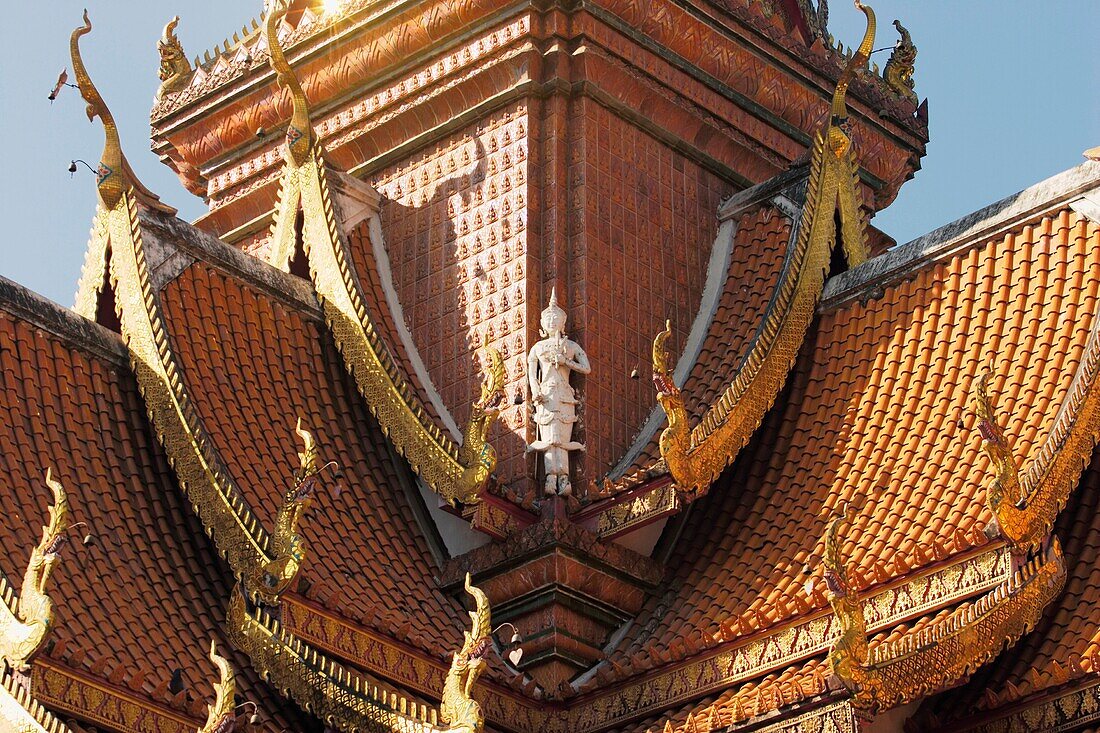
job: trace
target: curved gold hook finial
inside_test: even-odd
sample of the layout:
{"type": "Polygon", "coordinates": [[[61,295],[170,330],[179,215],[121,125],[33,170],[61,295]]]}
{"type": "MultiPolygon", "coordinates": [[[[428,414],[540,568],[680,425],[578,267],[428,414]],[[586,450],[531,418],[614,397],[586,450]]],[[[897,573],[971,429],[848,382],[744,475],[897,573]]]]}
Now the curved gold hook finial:
{"type": "Polygon", "coordinates": [[[487,665],[485,658],[492,646],[491,614],[489,602],[485,593],[471,583],[471,576],[467,572],[465,580],[465,590],[474,598],[476,609],[469,613],[471,620],[471,629],[464,632],[464,643],[462,649],[453,655],[451,667],[446,676],[440,706],[440,719],[448,726],[442,730],[454,733],[483,733],[485,724],[484,714],[479,704],[472,696],[474,685],[487,665]]]}
{"type": "Polygon", "coordinates": [[[278,86],[290,90],[293,107],[292,116],[286,134],[286,155],[289,162],[296,166],[302,165],[307,159],[313,145],[313,133],[306,96],[298,79],[286,58],[278,38],[278,25],[287,12],[287,0],[273,0],[266,18],[265,23],[271,68],[276,72],[278,86]]]}
{"type": "Polygon", "coordinates": [[[52,467],[47,467],[45,482],[53,494],[54,502],[49,511],[49,525],[43,528],[44,534],[43,545],[53,545],[68,529],[70,524],[69,515],[69,505],[66,493],[61,483],[52,476],[52,467]]]}
{"type": "Polygon", "coordinates": [[[654,339],[652,346],[652,362],[654,378],[660,377],[667,377],[671,371],[671,358],[666,343],[672,334],[670,320],[666,320],[665,329],[659,333],[654,339]]]}
{"type": "Polygon", "coordinates": [[[179,42],[175,32],[180,20],[180,16],[176,15],[165,25],[162,36],[162,41],[166,43],[172,43],[179,42]]]}
{"type": "Polygon", "coordinates": [[[494,415],[499,413],[499,401],[503,399],[506,379],[506,372],[502,356],[499,350],[490,346],[489,338],[487,334],[483,338],[481,350],[482,367],[484,376],[481,387],[481,394],[475,406],[480,409],[494,411],[494,415]]]}
{"type": "Polygon", "coordinates": [[[867,16],[867,27],[862,41],[846,65],[837,84],[833,97],[832,108],[833,124],[837,124],[847,117],[845,98],[848,87],[858,70],[866,65],[872,52],[876,31],[876,19],[873,9],[859,0],[855,0],[855,6],[867,16]]]}
{"type": "Polygon", "coordinates": [[[463,648],[463,653],[470,654],[482,653],[486,649],[491,632],[491,613],[489,601],[485,593],[472,583],[471,573],[467,572],[465,578],[464,587],[466,591],[475,601],[475,610],[468,613],[472,623],[470,632],[466,632],[466,642],[463,648]]]}
{"type": "Polygon", "coordinates": [[[105,134],[105,145],[97,173],[97,186],[101,200],[106,208],[113,209],[121,199],[125,186],[122,173],[123,159],[117,126],[109,109],[93,83],[82,60],[79,45],[79,38],[91,32],[92,26],[86,8],[83,13],[83,25],[73,30],[70,40],[71,59],[77,84],[81,94],[87,104],[86,111],[89,121],[93,121],[98,116],[102,122],[105,134]]]}
{"type": "Polygon", "coordinates": [[[859,0],[855,0],[855,6],[867,16],[867,27],[862,41],[847,63],[839,79],[833,95],[827,138],[828,146],[837,157],[842,156],[850,147],[850,138],[841,128],[847,118],[846,93],[850,83],[858,71],[866,65],[873,48],[876,29],[876,19],[873,9],[859,0]]]}
{"type": "Polygon", "coordinates": [[[143,204],[169,214],[175,214],[176,210],[160,201],[158,196],[142,185],[130,168],[122,151],[118,129],[112,114],[91,79],[83,62],[79,46],[79,38],[91,32],[92,26],[86,8],[83,13],[83,24],[72,32],[70,40],[70,54],[77,85],[86,104],[86,113],[90,122],[99,117],[103,125],[105,136],[105,143],[97,173],[97,188],[102,205],[107,210],[116,209],[124,193],[129,187],[143,204]]]}
{"type": "Polygon", "coordinates": [[[295,432],[302,441],[303,445],[303,450],[298,455],[300,463],[299,476],[299,480],[303,480],[319,471],[318,464],[318,458],[319,452],[314,438],[311,432],[302,427],[302,418],[299,416],[296,423],[295,432]]]}
{"type": "Polygon", "coordinates": [[[227,659],[217,654],[217,647],[216,640],[211,639],[209,658],[219,670],[219,681],[213,684],[216,693],[215,702],[208,707],[208,718],[206,723],[197,733],[216,733],[227,729],[226,725],[235,713],[235,696],[236,688],[234,671],[227,659]]]}
{"type": "Polygon", "coordinates": [[[841,526],[852,522],[855,517],[855,509],[849,502],[843,502],[828,524],[825,535],[822,561],[824,566],[826,582],[830,585],[830,591],[835,595],[847,595],[851,590],[841,549],[842,539],[840,532],[841,526]]]}
{"type": "Polygon", "coordinates": [[[157,47],[160,58],[160,64],[158,75],[162,83],[156,92],[156,99],[161,100],[170,93],[178,91],[186,87],[193,71],[190,63],[187,59],[176,32],[180,19],[178,15],[172,18],[164,27],[162,38],[157,43],[157,47]]]}

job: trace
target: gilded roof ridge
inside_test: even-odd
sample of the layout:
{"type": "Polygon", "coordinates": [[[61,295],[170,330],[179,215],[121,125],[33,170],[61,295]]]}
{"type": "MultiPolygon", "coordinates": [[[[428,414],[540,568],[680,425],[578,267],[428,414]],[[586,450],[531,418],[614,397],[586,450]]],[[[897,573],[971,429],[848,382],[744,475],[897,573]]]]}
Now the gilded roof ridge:
{"type": "MultiPolygon", "coordinates": [[[[98,204],[93,224],[90,251],[101,253],[104,268],[109,263],[109,277],[115,294],[114,307],[120,330],[130,353],[130,361],[152,426],[187,497],[235,576],[242,579],[253,596],[268,595],[258,580],[262,578],[261,570],[282,557],[273,547],[272,538],[253,511],[198,414],[167,328],[167,317],[153,278],[154,264],[149,258],[162,254],[146,247],[140,209],[174,215],[176,211],[160,204],[156,196],[141,187],[128,168],[115,130],[106,130],[107,146],[97,182],[98,204]]],[[[83,97],[105,124],[111,117],[81,62],[77,40],[92,29],[85,13],[85,24],[73,32],[71,50],[83,97]]],[[[82,289],[81,310],[95,314],[101,292],[82,289]]],[[[91,283],[86,269],[83,282],[91,283]]],[[[102,283],[107,273],[97,278],[102,283]]]]}
{"type": "Polygon", "coordinates": [[[1088,720],[1094,720],[1093,711],[1100,709],[1100,683],[1094,675],[1083,679],[1077,678],[1071,686],[1055,689],[1048,688],[1018,697],[1010,697],[997,707],[992,709],[983,708],[970,713],[967,717],[939,729],[953,733],[985,733],[1032,730],[1037,720],[1051,726],[1050,730],[1064,731],[1073,730],[1095,730],[1095,728],[1078,728],[1088,720]]]}
{"type": "Polygon", "coordinates": [[[487,436],[503,406],[506,371],[500,351],[489,343],[487,334],[481,349],[483,379],[480,397],[473,401],[461,442],[457,442],[430,414],[372,318],[366,294],[332,195],[324,151],[313,130],[306,97],[294,70],[284,57],[275,28],[286,11],[283,2],[272,2],[265,22],[272,68],[278,72],[277,84],[291,93],[295,107],[286,131],[283,166],[271,229],[269,263],[288,272],[299,248],[306,258],[309,278],[323,309],[325,321],[358,390],[396,450],[405,458],[426,485],[450,504],[476,505],[496,466],[498,457],[487,436]],[[301,213],[301,235],[296,224],[301,213]]]}
{"type": "MultiPolygon", "coordinates": [[[[749,209],[766,204],[773,205],[795,225],[800,218],[805,191],[801,186],[810,173],[807,165],[796,165],[770,178],[732,195],[719,205],[718,212],[719,228],[712,246],[702,297],[688,337],[675,366],[674,382],[684,385],[698,361],[717,314],[721,299],[730,281],[730,262],[738,231],[737,217],[749,209]]],[[[643,483],[630,472],[634,464],[662,426],[665,412],[656,403],[651,412],[618,462],[607,473],[605,478],[613,487],[603,486],[601,493],[612,499],[628,487],[616,484],[643,483]]],[[[791,235],[792,240],[798,227],[792,226],[791,235]]]]}
{"type": "Polygon", "coordinates": [[[734,461],[773,404],[785,382],[819,304],[831,256],[839,242],[850,266],[855,266],[867,258],[864,215],[859,182],[859,167],[849,134],[845,96],[850,81],[864,66],[873,44],[876,21],[873,9],[856,0],[855,5],[866,17],[866,29],[858,50],[850,57],[833,93],[832,114],[818,131],[811,152],[806,196],[778,277],[761,320],[755,329],[747,351],[733,356],[739,365],[717,399],[711,400],[701,420],[691,426],[682,390],[674,381],[666,345],[672,334],[670,323],[653,341],[653,378],[659,402],[669,421],[659,440],[661,456],[682,497],[691,501],[705,494],[724,469],[734,461]]]}
{"type": "MultiPolygon", "coordinates": [[[[440,730],[438,711],[416,701],[408,692],[339,663],[292,633],[276,618],[263,609],[250,610],[242,593],[234,592],[227,613],[226,624],[232,643],[250,658],[254,667],[282,692],[326,722],[345,730],[389,730],[391,726],[403,731],[426,733],[440,730]]],[[[471,727],[470,733],[479,733],[471,727]]]]}
{"type": "MultiPolygon", "coordinates": [[[[818,606],[792,622],[789,618],[716,646],[696,649],[686,657],[639,669],[620,658],[607,659],[598,666],[601,671],[563,704],[549,709],[550,714],[532,711],[540,702],[526,690],[518,689],[527,707],[512,709],[514,727],[519,731],[550,733],[584,733],[620,723],[738,685],[756,682],[797,662],[824,655],[836,627],[832,615],[818,606]],[[681,687],[686,674],[697,681],[697,687],[687,691],[681,687]],[[631,711],[629,707],[641,698],[648,701],[644,709],[631,711]],[[599,710],[616,710],[611,719],[600,719],[599,710]]],[[[923,568],[893,582],[875,587],[866,595],[871,633],[888,632],[914,616],[934,615],[1006,582],[1012,575],[1010,553],[1003,545],[987,545],[970,552],[964,552],[931,570],[923,568]],[[944,581],[954,582],[966,579],[944,595],[944,581]]],[[[318,645],[332,658],[344,659],[358,668],[371,669],[371,664],[350,651],[370,645],[334,643],[332,635],[318,645]]],[[[497,720],[502,709],[500,702],[514,696],[518,690],[490,681],[485,688],[497,720]]],[[[378,634],[342,613],[326,610],[345,629],[361,631],[369,636],[378,634]]],[[[314,622],[296,619],[291,626],[305,636],[314,622]]],[[[393,682],[415,690],[417,681],[395,676],[393,682]]],[[[283,603],[296,603],[296,599],[288,596],[283,603]]],[[[304,599],[301,606],[317,602],[304,599]]],[[[407,669],[403,663],[393,669],[407,669]]]]}
{"type": "Polygon", "coordinates": [[[833,310],[876,289],[890,286],[911,274],[931,266],[987,239],[998,232],[1070,202],[1100,188],[1100,162],[1086,161],[939,227],[906,243],[890,249],[845,272],[832,277],[826,284],[820,310],[833,310]]]}
{"type": "MultiPolygon", "coordinates": [[[[1066,580],[1066,567],[1058,539],[1051,535],[1045,548],[1013,570],[1008,578],[977,599],[944,614],[937,614],[919,629],[911,628],[896,638],[869,645],[864,622],[863,602],[847,583],[847,573],[837,544],[833,558],[826,550],[826,581],[829,587],[829,602],[841,624],[841,632],[829,654],[830,667],[852,694],[855,707],[872,712],[894,708],[938,692],[974,673],[1033,628],[1049,604],[1059,596],[1066,580]]],[[[832,532],[842,517],[830,525],[832,532]]]]}
{"type": "MultiPolygon", "coordinates": [[[[887,686],[881,688],[901,698],[875,698],[886,709],[936,691],[945,678],[962,666],[968,675],[1001,651],[999,644],[975,645],[971,626],[978,625],[984,628],[1003,623],[1016,633],[1034,623],[1042,612],[1041,602],[1057,596],[1065,569],[1056,540],[1046,552],[1013,572],[994,588],[977,598],[965,601],[956,606],[946,606],[878,630],[873,637],[866,637],[865,653],[871,668],[887,669],[887,686]],[[933,662],[922,667],[912,663],[916,658],[932,657],[933,662]],[[1023,607],[1025,612],[1016,616],[1005,612],[1011,607],[1023,607]],[[956,664],[947,672],[940,670],[949,662],[956,664]],[[931,671],[925,677],[920,676],[922,669],[931,671]]],[[[764,713],[785,709],[811,698],[838,700],[841,679],[831,676],[826,660],[816,657],[797,665],[774,671],[730,689],[713,701],[692,709],[681,723],[663,730],[675,733],[715,733],[764,713]],[[801,685],[783,681],[784,676],[809,677],[801,685]],[[768,695],[763,701],[756,699],[761,694],[768,695]],[[810,691],[803,687],[808,680],[810,691]]],[[[858,708],[863,700],[857,695],[844,701],[858,708]]],[[[832,550],[835,554],[839,550],[834,540],[832,550]]],[[[836,527],[835,521],[829,528],[830,534],[836,527]]],[[[783,729],[791,723],[785,719],[783,729]]]]}
{"type": "Polygon", "coordinates": [[[978,419],[978,428],[983,440],[983,448],[992,463],[992,479],[986,486],[986,502],[994,518],[988,531],[1001,534],[1019,554],[1038,546],[1050,531],[1073,491],[1077,488],[1100,435],[1100,386],[1096,383],[1100,370],[1100,313],[1093,313],[1089,337],[1067,393],[1048,432],[1039,443],[1033,457],[1026,466],[1019,466],[1010,437],[1006,435],[997,419],[989,386],[994,374],[987,368],[976,380],[972,388],[972,410],[978,419]]]}

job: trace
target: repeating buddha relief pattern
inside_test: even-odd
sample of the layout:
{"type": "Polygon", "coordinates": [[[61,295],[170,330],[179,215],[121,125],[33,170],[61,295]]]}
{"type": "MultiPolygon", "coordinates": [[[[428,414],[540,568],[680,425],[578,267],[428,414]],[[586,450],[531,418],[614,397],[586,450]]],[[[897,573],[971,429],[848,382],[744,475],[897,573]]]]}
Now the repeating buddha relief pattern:
{"type": "Polygon", "coordinates": [[[435,388],[459,425],[465,422],[471,401],[478,397],[481,378],[474,351],[485,338],[503,354],[507,372],[507,402],[492,440],[499,453],[498,476],[506,482],[526,474],[524,451],[526,415],[523,405],[513,405],[513,396],[522,389],[524,377],[526,296],[528,115],[526,105],[519,104],[495,113],[381,172],[372,182],[383,196],[381,219],[395,287],[407,325],[435,388]]]}
{"type": "Polygon", "coordinates": [[[572,296],[576,303],[570,333],[585,348],[593,365],[592,375],[585,380],[581,438],[587,445],[585,473],[590,481],[606,474],[622,457],[656,405],[650,374],[652,339],[671,320],[674,344],[682,348],[699,308],[717,228],[717,213],[721,201],[733,191],[731,185],[596,102],[585,99],[578,106],[570,163],[571,196],[573,203],[572,296]]]}

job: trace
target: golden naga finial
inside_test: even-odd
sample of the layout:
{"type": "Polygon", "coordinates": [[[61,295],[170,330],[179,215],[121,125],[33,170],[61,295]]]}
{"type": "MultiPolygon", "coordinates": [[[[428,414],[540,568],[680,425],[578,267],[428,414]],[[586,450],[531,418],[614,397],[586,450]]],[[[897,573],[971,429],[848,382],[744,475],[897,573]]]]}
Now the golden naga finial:
{"type": "Polygon", "coordinates": [[[125,186],[123,179],[123,158],[117,126],[109,109],[93,83],[82,60],[79,45],[79,38],[91,32],[92,26],[86,8],[83,14],[84,24],[73,31],[70,40],[71,59],[78,88],[87,104],[86,111],[89,121],[93,121],[98,116],[102,122],[105,134],[105,144],[97,175],[97,185],[101,200],[107,209],[115,208],[122,196],[125,186]]]}
{"type": "Polygon", "coordinates": [[[841,550],[842,539],[840,535],[841,526],[852,522],[855,515],[854,507],[845,503],[826,529],[822,562],[829,603],[833,610],[840,633],[828,656],[828,661],[832,671],[852,694],[856,706],[865,709],[873,706],[881,681],[876,670],[868,664],[868,648],[865,619],[861,602],[855,588],[851,584],[841,550]]]}
{"type": "Polygon", "coordinates": [[[185,88],[192,73],[192,67],[175,32],[180,19],[177,15],[165,25],[162,38],[157,41],[157,48],[160,55],[160,65],[158,75],[162,83],[156,93],[156,99],[160,100],[170,93],[185,88]]]}
{"type": "Polygon", "coordinates": [[[666,345],[672,334],[670,321],[666,321],[666,328],[655,337],[652,348],[653,379],[657,392],[657,401],[666,413],[668,424],[658,440],[662,457],[679,490],[692,495],[699,495],[707,489],[710,482],[700,476],[704,471],[709,473],[702,464],[709,464],[710,460],[703,455],[692,452],[692,437],[682,391],[675,385],[672,375],[672,360],[666,345]]]}
{"type": "Polygon", "coordinates": [[[276,72],[278,85],[290,91],[292,99],[293,109],[291,120],[286,133],[286,155],[288,162],[299,167],[308,160],[314,140],[307,100],[303,89],[296,75],[286,58],[278,38],[278,25],[287,12],[287,0],[272,0],[265,23],[271,68],[276,72]]]}
{"type": "Polygon", "coordinates": [[[236,728],[236,715],[235,696],[236,688],[234,671],[227,659],[217,654],[217,646],[216,641],[211,639],[209,658],[219,670],[219,681],[213,684],[216,695],[214,703],[208,707],[208,718],[204,726],[198,729],[198,733],[230,733],[236,728]]]}
{"type": "Polygon", "coordinates": [[[839,158],[846,152],[851,142],[849,138],[842,128],[847,120],[846,93],[851,81],[859,70],[866,66],[873,48],[876,31],[876,19],[873,9],[859,0],[855,0],[855,6],[867,16],[867,27],[862,41],[847,63],[834,90],[831,108],[831,117],[827,137],[829,148],[839,158]]]}
{"type": "Polygon", "coordinates": [[[298,416],[295,428],[295,432],[303,442],[303,450],[298,453],[300,467],[296,478],[299,483],[319,472],[318,461],[319,452],[313,434],[302,427],[302,419],[298,416]]]}
{"type": "Polygon", "coordinates": [[[472,405],[469,419],[463,435],[463,441],[458,451],[458,460],[463,468],[454,485],[443,496],[452,503],[472,504],[478,502],[480,493],[497,464],[497,453],[488,441],[489,430],[500,413],[505,394],[504,389],[506,374],[502,356],[496,348],[489,346],[487,336],[483,341],[482,353],[487,362],[479,399],[472,405]]]}
{"type": "Polygon", "coordinates": [[[992,373],[989,368],[984,368],[974,380],[970,402],[970,409],[978,421],[977,428],[983,440],[983,450],[989,457],[993,465],[995,474],[987,493],[987,502],[995,517],[1003,503],[1015,504],[1023,499],[1021,479],[1011,442],[1006,436],[995,415],[995,404],[990,392],[992,373]]]}
{"type": "Polygon", "coordinates": [[[917,49],[913,43],[909,31],[902,25],[900,21],[895,19],[893,24],[900,34],[889,59],[883,69],[883,78],[894,92],[914,103],[917,102],[913,78],[917,49]]]}
{"type": "Polygon", "coordinates": [[[464,633],[464,644],[461,650],[455,653],[445,681],[440,708],[440,719],[449,726],[444,730],[454,733],[480,733],[484,730],[485,718],[480,706],[472,697],[472,689],[486,665],[485,658],[491,647],[491,613],[488,599],[484,592],[471,584],[471,576],[467,572],[465,580],[465,589],[475,600],[475,610],[470,613],[472,627],[470,631],[464,633]]]}
{"type": "MultiPolygon", "coordinates": [[[[996,418],[994,401],[990,393],[991,372],[987,367],[975,378],[970,401],[970,409],[977,419],[977,427],[983,441],[983,450],[990,459],[993,469],[993,476],[986,490],[986,502],[994,518],[990,531],[1003,536],[1017,552],[1036,546],[1044,539],[1048,521],[1043,521],[1043,515],[1057,513],[1030,506],[1029,498],[1032,494],[1017,463],[1017,459],[1011,442],[996,418]]],[[[1047,495],[1047,503],[1056,502],[1047,495]]]]}
{"type": "Polygon", "coordinates": [[[655,337],[652,348],[652,356],[653,372],[654,376],[660,375],[666,377],[671,373],[672,369],[671,360],[666,344],[667,340],[671,337],[671,321],[666,319],[665,330],[661,332],[655,337]]]}
{"type": "Polygon", "coordinates": [[[307,554],[307,543],[297,532],[299,522],[308,510],[319,483],[319,452],[313,435],[302,427],[302,421],[299,416],[294,430],[303,441],[303,449],[298,455],[300,462],[294,484],[284,495],[282,504],[277,515],[271,546],[274,558],[257,568],[251,585],[260,601],[270,605],[277,603],[280,596],[290,585],[299,572],[307,554]]]}
{"type": "Polygon", "coordinates": [[[73,30],[70,40],[70,54],[77,85],[86,103],[86,113],[90,122],[99,117],[103,125],[105,136],[105,143],[97,173],[97,187],[102,207],[109,211],[118,207],[124,193],[131,188],[141,201],[148,206],[173,215],[176,210],[160,202],[158,197],[142,185],[130,167],[122,151],[118,130],[112,114],[91,79],[81,57],[78,39],[91,32],[92,27],[87,10],[83,11],[83,25],[73,30]]]}
{"type": "Polygon", "coordinates": [[[66,540],[65,533],[70,528],[69,507],[67,497],[62,485],[52,477],[52,469],[47,469],[45,481],[55,498],[49,510],[49,522],[44,528],[41,541],[32,551],[15,609],[0,601],[0,657],[16,668],[24,668],[40,649],[54,621],[53,603],[47,593],[47,586],[51,573],[59,561],[59,554],[66,540]]]}

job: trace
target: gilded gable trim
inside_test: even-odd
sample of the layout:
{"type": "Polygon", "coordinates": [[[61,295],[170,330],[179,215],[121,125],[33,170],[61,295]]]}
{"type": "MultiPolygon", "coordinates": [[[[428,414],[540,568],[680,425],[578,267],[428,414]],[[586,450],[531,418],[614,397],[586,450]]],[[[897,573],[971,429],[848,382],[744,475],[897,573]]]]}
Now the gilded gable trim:
{"type": "Polygon", "coordinates": [[[139,696],[105,683],[81,672],[59,665],[48,659],[40,659],[33,665],[32,688],[35,697],[44,704],[57,711],[116,730],[155,730],[159,733],[195,733],[201,725],[200,721],[139,696]]]}

